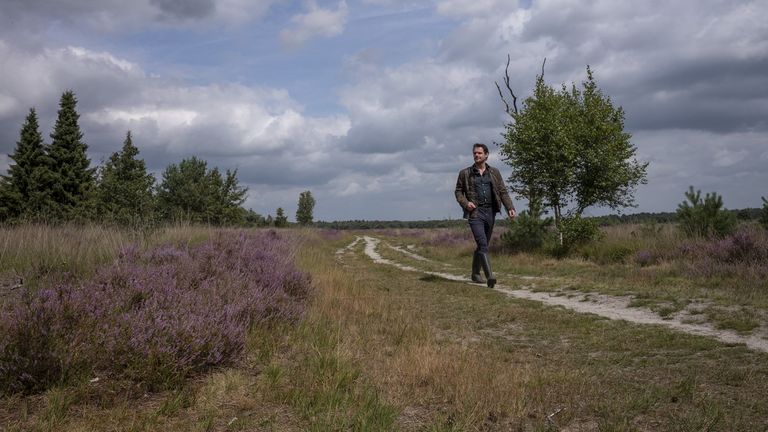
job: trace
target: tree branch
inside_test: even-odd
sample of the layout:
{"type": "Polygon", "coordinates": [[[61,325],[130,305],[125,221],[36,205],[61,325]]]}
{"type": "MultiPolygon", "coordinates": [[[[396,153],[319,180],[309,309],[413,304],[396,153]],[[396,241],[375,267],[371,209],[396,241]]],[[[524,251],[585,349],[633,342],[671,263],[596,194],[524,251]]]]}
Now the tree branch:
{"type": "Polygon", "coordinates": [[[498,82],[495,82],[499,95],[502,101],[505,105],[505,110],[509,115],[510,113],[510,107],[505,98],[504,97],[504,96],[499,85],[498,86],[498,82]]]}
{"type": "MultiPolygon", "coordinates": [[[[508,71],[511,59],[509,53],[507,63],[505,69],[505,75],[503,79],[507,90],[508,90],[512,98],[512,105],[515,114],[518,114],[517,101],[517,97],[512,89],[510,85],[510,79],[508,71]]],[[[495,82],[497,89],[499,93],[500,97],[505,105],[507,113],[511,115],[510,105],[505,98],[501,89],[497,82],[495,82]]]]}

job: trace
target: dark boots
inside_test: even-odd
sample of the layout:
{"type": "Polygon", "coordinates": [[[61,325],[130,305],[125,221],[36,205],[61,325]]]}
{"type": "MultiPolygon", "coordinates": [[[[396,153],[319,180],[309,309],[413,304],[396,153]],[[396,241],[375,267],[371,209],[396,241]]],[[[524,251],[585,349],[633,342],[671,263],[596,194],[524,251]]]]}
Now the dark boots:
{"type": "Polygon", "coordinates": [[[480,273],[481,269],[481,259],[479,255],[476,251],[473,255],[472,267],[471,278],[472,282],[479,283],[485,283],[480,273]]]}
{"type": "Polygon", "coordinates": [[[479,253],[475,254],[479,257],[479,262],[482,267],[486,277],[487,281],[487,286],[490,288],[494,288],[496,281],[496,279],[492,272],[489,258],[486,253],[479,253]]]}

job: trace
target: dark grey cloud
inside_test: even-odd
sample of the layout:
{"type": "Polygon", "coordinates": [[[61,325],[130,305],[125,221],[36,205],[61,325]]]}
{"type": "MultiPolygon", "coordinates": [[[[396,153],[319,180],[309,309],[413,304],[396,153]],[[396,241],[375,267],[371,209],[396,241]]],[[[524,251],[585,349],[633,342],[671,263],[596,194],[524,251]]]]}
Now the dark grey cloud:
{"type": "Polygon", "coordinates": [[[212,15],[215,11],[215,4],[213,0],[150,0],[150,4],[154,5],[160,10],[162,19],[179,19],[183,20],[204,18],[212,15]]]}

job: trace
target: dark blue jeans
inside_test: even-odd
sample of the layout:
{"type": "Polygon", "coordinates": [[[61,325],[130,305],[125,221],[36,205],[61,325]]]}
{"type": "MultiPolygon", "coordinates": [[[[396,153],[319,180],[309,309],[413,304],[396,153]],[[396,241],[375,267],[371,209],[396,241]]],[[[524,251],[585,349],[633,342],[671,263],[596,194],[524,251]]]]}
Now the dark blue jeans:
{"type": "Polygon", "coordinates": [[[495,214],[492,208],[484,207],[479,207],[471,212],[468,220],[470,228],[477,246],[475,252],[488,254],[488,248],[491,238],[495,220],[495,214]]]}

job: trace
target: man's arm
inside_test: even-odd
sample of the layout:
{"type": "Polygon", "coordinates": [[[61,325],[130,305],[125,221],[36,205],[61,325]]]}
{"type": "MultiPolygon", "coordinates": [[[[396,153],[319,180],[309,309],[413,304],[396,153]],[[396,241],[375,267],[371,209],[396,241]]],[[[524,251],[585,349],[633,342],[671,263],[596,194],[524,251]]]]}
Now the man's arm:
{"type": "Polygon", "coordinates": [[[507,187],[501,176],[500,171],[494,168],[494,177],[496,180],[496,186],[498,186],[498,194],[502,201],[502,203],[507,211],[507,213],[510,218],[514,218],[516,215],[516,211],[512,201],[507,187]]]}
{"type": "Polygon", "coordinates": [[[465,174],[463,169],[459,173],[456,185],[455,192],[455,197],[457,201],[464,210],[470,210],[467,205],[471,204],[466,197],[466,188],[467,186],[464,181],[465,174]]]}

